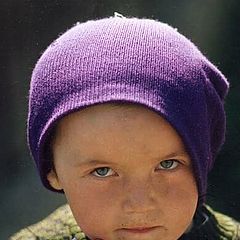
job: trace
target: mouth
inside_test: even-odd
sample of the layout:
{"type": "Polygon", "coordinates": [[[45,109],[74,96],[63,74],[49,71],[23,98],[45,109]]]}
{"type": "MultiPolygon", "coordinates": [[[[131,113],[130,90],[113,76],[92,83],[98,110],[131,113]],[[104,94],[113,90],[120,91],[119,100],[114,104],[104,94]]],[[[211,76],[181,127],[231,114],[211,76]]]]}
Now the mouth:
{"type": "Polygon", "coordinates": [[[154,230],[159,227],[157,226],[153,226],[155,227],[143,227],[129,228],[125,228],[121,229],[123,230],[130,233],[146,233],[154,230]]]}

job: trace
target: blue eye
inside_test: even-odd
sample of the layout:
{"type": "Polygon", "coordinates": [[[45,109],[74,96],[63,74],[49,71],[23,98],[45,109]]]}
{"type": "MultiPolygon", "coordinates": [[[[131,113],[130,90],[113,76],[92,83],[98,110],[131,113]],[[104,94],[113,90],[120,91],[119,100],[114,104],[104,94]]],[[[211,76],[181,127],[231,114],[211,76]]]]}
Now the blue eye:
{"type": "Polygon", "coordinates": [[[94,176],[101,177],[106,177],[110,175],[106,175],[109,171],[109,170],[113,171],[108,167],[99,167],[101,168],[97,168],[92,172],[94,176]],[[95,173],[97,174],[94,174],[95,173]]]}
{"type": "Polygon", "coordinates": [[[168,169],[166,170],[170,169],[174,169],[179,165],[179,161],[177,160],[172,159],[170,160],[165,160],[161,162],[160,163],[160,167],[161,165],[160,169],[168,169]]]}

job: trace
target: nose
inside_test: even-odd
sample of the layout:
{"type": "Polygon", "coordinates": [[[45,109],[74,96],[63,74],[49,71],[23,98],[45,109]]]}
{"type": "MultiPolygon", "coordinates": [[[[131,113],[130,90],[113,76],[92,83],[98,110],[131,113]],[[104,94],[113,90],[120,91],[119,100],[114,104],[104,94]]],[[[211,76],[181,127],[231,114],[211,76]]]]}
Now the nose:
{"type": "Polygon", "coordinates": [[[153,185],[150,183],[146,183],[146,181],[135,180],[130,182],[126,183],[123,189],[123,197],[124,195],[123,204],[123,209],[125,213],[144,213],[155,210],[156,208],[156,200],[157,200],[153,185]]]}

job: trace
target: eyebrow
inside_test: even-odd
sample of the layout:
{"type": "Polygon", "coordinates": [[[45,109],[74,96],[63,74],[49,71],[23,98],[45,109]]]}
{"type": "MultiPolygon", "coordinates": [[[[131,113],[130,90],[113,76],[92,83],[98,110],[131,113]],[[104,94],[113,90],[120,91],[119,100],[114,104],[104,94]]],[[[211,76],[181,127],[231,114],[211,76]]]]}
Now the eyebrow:
{"type": "Polygon", "coordinates": [[[188,154],[185,150],[181,150],[179,151],[173,152],[163,157],[165,159],[167,159],[179,156],[188,156],[188,154]]]}
{"type": "MultiPolygon", "coordinates": [[[[84,159],[84,160],[77,164],[77,166],[92,166],[100,164],[102,165],[107,164],[105,165],[110,164],[114,164],[116,163],[101,160],[99,159],[84,159]]],[[[183,150],[179,151],[173,152],[169,154],[162,157],[157,157],[153,159],[165,159],[165,160],[180,156],[186,156],[184,157],[188,156],[187,152],[183,150]]]]}
{"type": "Polygon", "coordinates": [[[99,159],[85,159],[83,160],[79,163],[76,164],[77,167],[91,167],[97,165],[105,165],[114,164],[116,163],[101,160],[99,159]]]}

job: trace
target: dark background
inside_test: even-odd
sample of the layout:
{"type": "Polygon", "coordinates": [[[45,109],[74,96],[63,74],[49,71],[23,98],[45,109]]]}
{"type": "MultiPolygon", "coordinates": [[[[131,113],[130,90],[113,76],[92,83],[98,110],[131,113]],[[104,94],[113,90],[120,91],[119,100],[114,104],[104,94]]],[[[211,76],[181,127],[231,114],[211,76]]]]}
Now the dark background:
{"type": "Polygon", "coordinates": [[[226,76],[230,82],[231,88],[226,102],[227,122],[228,120],[226,143],[217,159],[214,169],[210,175],[207,202],[214,208],[240,220],[240,78],[240,0],[211,0],[207,1],[187,0],[140,0],[136,1],[98,0],[9,0],[5,1],[0,0],[0,114],[0,201],[0,239],[6,239],[14,232],[25,226],[33,223],[41,219],[66,200],[64,196],[44,189],[41,184],[34,165],[29,155],[26,142],[26,127],[28,92],[31,73],[37,60],[48,45],[62,33],[78,22],[110,16],[116,11],[126,16],[134,16],[152,18],[168,23],[192,40],[200,49],[226,76]]]}

